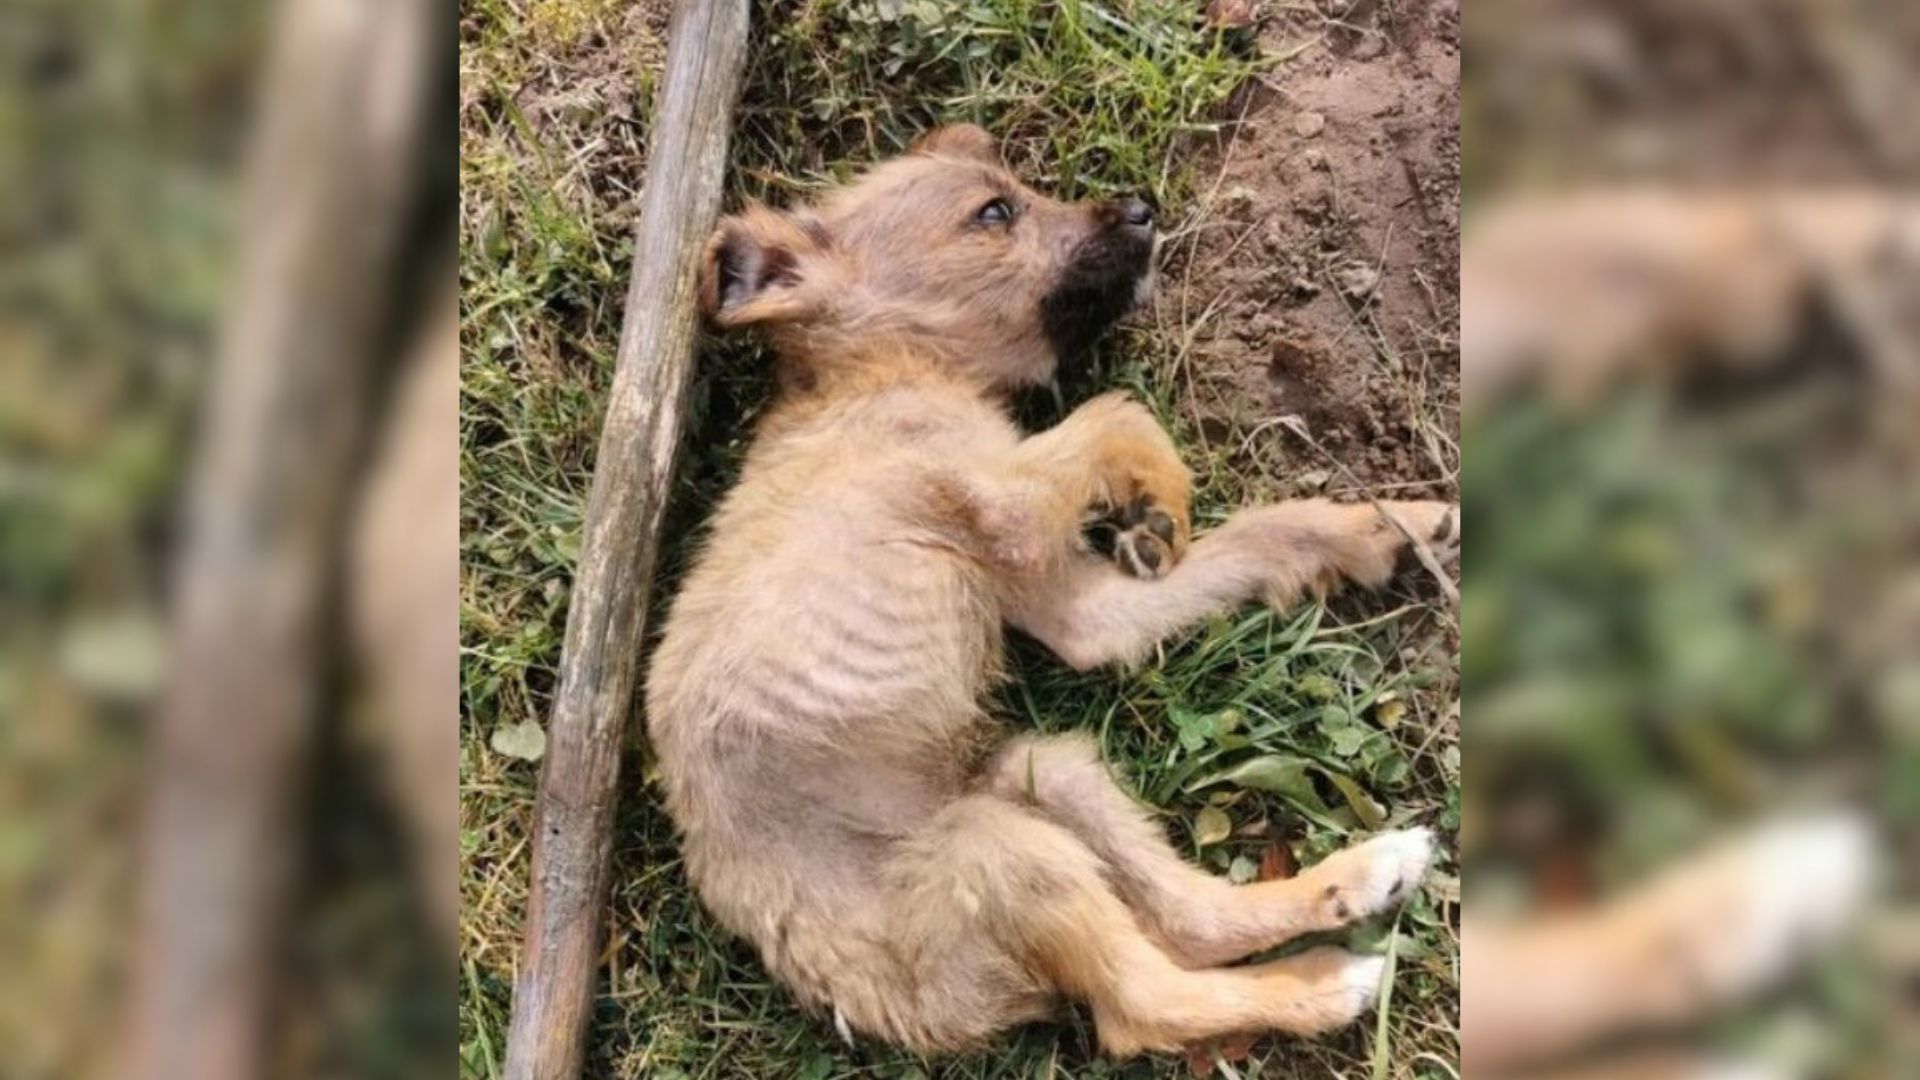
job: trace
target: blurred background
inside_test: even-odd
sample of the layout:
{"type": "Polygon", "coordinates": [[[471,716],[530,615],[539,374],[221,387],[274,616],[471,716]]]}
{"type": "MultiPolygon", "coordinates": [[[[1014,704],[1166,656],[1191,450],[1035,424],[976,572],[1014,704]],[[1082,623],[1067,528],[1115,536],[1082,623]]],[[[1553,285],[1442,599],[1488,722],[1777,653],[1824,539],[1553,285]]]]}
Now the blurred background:
{"type": "Polygon", "coordinates": [[[1848,0],[1476,0],[1468,16],[1463,98],[1465,209],[1463,258],[1464,498],[1471,535],[1463,564],[1464,815],[1463,1058],[1469,1076],[1920,1076],[1920,926],[1912,897],[1920,851],[1920,200],[1920,5],[1848,0]]]}
{"type": "MultiPolygon", "coordinates": [[[[1920,848],[1920,207],[1920,6],[1893,0],[1475,0],[1466,19],[1464,345],[1468,522],[1462,614],[1466,711],[1464,1050],[1470,1076],[1920,1076],[1920,915],[1911,904],[1920,848]]],[[[401,1075],[444,1069],[451,1053],[455,643],[452,274],[454,4],[380,0],[21,0],[0,10],[0,1038],[7,1077],[401,1075]]]]}
{"type": "Polygon", "coordinates": [[[0,1037],[6,1078],[411,1075],[451,1060],[456,476],[453,295],[453,5],[412,0],[170,0],[25,0],[0,7],[0,1037]]]}

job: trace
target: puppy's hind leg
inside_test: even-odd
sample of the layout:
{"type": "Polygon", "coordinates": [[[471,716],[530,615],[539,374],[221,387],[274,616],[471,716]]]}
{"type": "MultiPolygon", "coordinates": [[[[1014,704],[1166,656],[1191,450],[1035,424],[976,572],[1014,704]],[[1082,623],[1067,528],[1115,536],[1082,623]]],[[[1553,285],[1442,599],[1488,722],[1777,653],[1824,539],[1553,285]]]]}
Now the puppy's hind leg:
{"type": "Polygon", "coordinates": [[[1411,894],[1427,870],[1434,846],[1425,828],[1388,832],[1338,854],[1292,878],[1238,886],[1189,864],[1169,845],[1159,825],[1114,780],[1091,739],[1083,735],[1019,737],[1009,742],[992,760],[982,780],[987,789],[1013,802],[1026,805],[1073,834],[1100,859],[1122,897],[1176,961],[1191,969],[1225,964],[1306,933],[1333,929],[1382,911],[1411,894]]]}
{"type": "Polygon", "coordinates": [[[978,794],[958,800],[903,846],[888,869],[897,900],[894,933],[907,952],[925,958],[920,1006],[930,1028],[945,1029],[980,1011],[1008,1017],[1016,1012],[991,995],[1020,992],[1019,971],[1046,988],[1091,1005],[1102,1048],[1116,1056],[1173,1048],[1236,1032],[1279,1031],[1313,1034],[1352,1022],[1373,1003],[1383,968],[1382,961],[1326,947],[1255,967],[1193,971],[1181,966],[1141,929],[1134,913],[1110,887],[1097,854],[1065,828],[996,796],[978,794]],[[1007,969],[974,958],[955,966],[952,950],[996,949],[1007,969]],[[969,972],[965,986],[952,983],[954,971],[969,972]]]}

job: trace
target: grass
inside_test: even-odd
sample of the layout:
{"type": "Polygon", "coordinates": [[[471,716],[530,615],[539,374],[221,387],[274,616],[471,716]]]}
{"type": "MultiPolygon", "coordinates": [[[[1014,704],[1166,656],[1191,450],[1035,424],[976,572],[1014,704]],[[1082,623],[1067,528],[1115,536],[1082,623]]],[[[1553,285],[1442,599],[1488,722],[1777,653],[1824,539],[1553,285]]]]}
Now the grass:
{"type": "MultiPolygon", "coordinates": [[[[491,732],[547,714],[602,403],[616,344],[634,204],[643,174],[646,115],[665,22],[656,13],[609,0],[468,0],[462,19],[462,982],[460,1011],[463,1076],[494,1077],[501,1062],[526,876],[535,767],[491,752],[491,732]]],[[[1459,764],[1450,622],[1418,589],[1279,614],[1249,610],[1199,630],[1135,673],[1074,675],[1024,641],[1013,644],[1013,677],[994,707],[1012,727],[1096,731],[1116,768],[1166,819],[1170,836],[1200,861],[1234,877],[1251,877],[1275,847],[1298,865],[1313,862],[1374,822],[1458,825],[1459,764]],[[1205,808],[1227,814],[1233,835],[1199,846],[1192,826],[1205,808]]],[[[1069,198],[1148,188],[1177,221],[1174,248],[1200,228],[1192,194],[1205,179],[1184,166],[1259,61],[1246,44],[1197,28],[1194,3],[970,2],[758,5],[748,84],[737,118],[730,198],[793,202],[896,150],[936,120],[975,119],[1002,137],[1013,165],[1035,183],[1069,198]]],[[[1098,1059],[1084,1015],[1020,1031],[976,1056],[930,1062],[868,1042],[847,1048],[824,1021],[798,1011],[752,956],[702,914],[681,877],[673,834],[646,778],[651,765],[636,723],[619,817],[602,996],[594,1014],[589,1075],[616,1077],[1004,1077],[1169,1075],[1188,1066],[1164,1057],[1118,1065],[1098,1059]]],[[[1317,1042],[1267,1039],[1221,1075],[1435,1077],[1457,1076],[1455,893],[1444,873],[1400,918],[1397,983],[1378,1047],[1372,1022],[1317,1042]]],[[[1130,386],[1167,418],[1197,471],[1200,522],[1217,521],[1232,507],[1286,493],[1287,479],[1201,449],[1178,370],[1186,328],[1165,319],[1119,333],[1088,369],[1023,404],[1023,420],[1041,426],[1100,388],[1130,386]]],[[[752,418],[767,394],[764,359],[749,345],[715,342],[707,350],[661,572],[664,602],[712,501],[731,481],[752,418]]],[[[1362,947],[1384,948],[1386,925],[1351,934],[1362,947]]]]}

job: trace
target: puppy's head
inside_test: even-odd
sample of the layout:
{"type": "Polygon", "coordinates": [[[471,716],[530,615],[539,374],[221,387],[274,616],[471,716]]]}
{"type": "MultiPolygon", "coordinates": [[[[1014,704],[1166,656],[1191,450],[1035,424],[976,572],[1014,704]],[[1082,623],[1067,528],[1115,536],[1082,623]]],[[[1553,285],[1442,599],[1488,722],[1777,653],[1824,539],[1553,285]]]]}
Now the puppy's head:
{"type": "Polygon", "coordinates": [[[755,326],[765,330],[785,360],[823,366],[871,352],[866,346],[883,340],[923,351],[1000,387],[1046,382],[1059,361],[1076,357],[1144,295],[1150,279],[1155,241],[1152,206],[1141,199],[1073,204],[1058,202],[1025,186],[1002,165],[990,135],[974,125],[954,125],[929,131],[907,152],[812,205],[783,212],[755,206],[722,221],[705,249],[699,283],[702,310],[720,327],[755,326]]]}

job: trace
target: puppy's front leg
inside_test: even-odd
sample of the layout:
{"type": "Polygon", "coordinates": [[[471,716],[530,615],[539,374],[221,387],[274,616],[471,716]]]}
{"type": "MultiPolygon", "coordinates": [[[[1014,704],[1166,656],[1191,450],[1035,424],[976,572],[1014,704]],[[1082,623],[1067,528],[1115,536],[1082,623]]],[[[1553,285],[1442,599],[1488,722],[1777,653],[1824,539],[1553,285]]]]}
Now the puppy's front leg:
{"type": "Polygon", "coordinates": [[[1008,619],[1081,671],[1113,662],[1138,663],[1161,639],[1257,597],[1280,609],[1293,605],[1306,592],[1323,594],[1346,579],[1370,586],[1386,581],[1409,534],[1436,545],[1453,546],[1459,535],[1456,507],[1440,502],[1382,502],[1390,521],[1368,504],[1339,504],[1317,498],[1243,510],[1218,529],[1199,538],[1181,561],[1159,580],[1141,580],[1106,562],[1083,557],[1057,564],[1043,582],[1012,597],[1008,619]]]}
{"type": "Polygon", "coordinates": [[[1186,547],[1190,536],[1191,477],[1170,439],[1149,410],[1123,393],[1108,393],[1086,403],[1053,428],[1021,441],[1010,464],[1019,496],[1032,504],[1036,519],[1051,546],[1076,543],[1084,532],[1098,536],[1104,554],[1136,577],[1154,578],[1170,571],[1186,547]]]}

